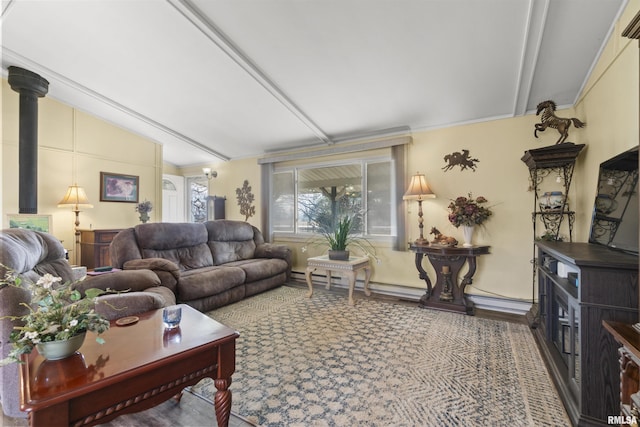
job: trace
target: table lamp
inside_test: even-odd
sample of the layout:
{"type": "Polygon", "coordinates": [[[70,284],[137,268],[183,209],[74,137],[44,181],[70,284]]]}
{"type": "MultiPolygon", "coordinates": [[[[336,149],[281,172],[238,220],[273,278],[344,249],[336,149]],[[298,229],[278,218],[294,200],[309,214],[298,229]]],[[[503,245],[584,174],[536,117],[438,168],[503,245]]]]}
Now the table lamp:
{"type": "Polygon", "coordinates": [[[410,184],[408,189],[405,193],[403,197],[404,200],[417,200],[419,208],[418,212],[419,220],[419,238],[414,242],[421,246],[429,243],[423,236],[423,220],[422,201],[426,198],[435,198],[436,196],[429,187],[424,174],[418,172],[412,176],[410,184]]]}
{"type": "Polygon", "coordinates": [[[75,250],[76,254],[74,256],[75,263],[78,264],[78,248],[80,241],[80,235],[79,224],[80,226],[79,216],[80,208],[93,208],[93,205],[89,203],[86,193],[83,187],[79,187],[76,183],[68,187],[66,194],[58,204],[58,208],[71,207],[73,212],[75,213],[75,250]]]}

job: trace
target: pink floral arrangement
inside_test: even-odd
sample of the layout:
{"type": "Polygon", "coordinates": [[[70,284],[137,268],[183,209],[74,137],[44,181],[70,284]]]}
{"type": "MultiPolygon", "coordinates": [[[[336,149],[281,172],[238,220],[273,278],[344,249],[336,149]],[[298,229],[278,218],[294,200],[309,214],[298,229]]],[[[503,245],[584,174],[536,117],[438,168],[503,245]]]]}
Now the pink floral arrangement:
{"type": "Polygon", "coordinates": [[[450,212],[448,216],[449,221],[456,227],[463,225],[468,226],[481,225],[493,214],[489,207],[481,206],[488,202],[486,198],[480,196],[473,198],[470,192],[467,197],[462,196],[458,197],[449,204],[448,208],[450,212]]]}

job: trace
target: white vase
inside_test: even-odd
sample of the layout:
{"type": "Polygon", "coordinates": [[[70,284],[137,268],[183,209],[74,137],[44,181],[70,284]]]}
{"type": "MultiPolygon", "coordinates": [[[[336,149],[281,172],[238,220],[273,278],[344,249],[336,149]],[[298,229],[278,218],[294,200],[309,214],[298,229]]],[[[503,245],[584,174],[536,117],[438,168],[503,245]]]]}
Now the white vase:
{"type": "Polygon", "coordinates": [[[474,226],[472,226],[462,225],[462,229],[463,235],[464,240],[463,247],[473,247],[472,240],[474,230],[474,226]]]}

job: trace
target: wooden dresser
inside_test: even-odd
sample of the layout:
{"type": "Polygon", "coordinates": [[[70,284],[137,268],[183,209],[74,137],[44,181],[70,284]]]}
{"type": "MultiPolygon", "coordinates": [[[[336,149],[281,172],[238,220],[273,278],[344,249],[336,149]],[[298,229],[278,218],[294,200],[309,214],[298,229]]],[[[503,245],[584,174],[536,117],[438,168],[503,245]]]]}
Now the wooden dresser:
{"type": "Polygon", "coordinates": [[[109,252],[109,246],[114,236],[122,229],[93,229],[89,230],[80,230],[81,235],[80,237],[81,265],[86,267],[90,270],[97,267],[110,266],[111,262],[109,252]]]}

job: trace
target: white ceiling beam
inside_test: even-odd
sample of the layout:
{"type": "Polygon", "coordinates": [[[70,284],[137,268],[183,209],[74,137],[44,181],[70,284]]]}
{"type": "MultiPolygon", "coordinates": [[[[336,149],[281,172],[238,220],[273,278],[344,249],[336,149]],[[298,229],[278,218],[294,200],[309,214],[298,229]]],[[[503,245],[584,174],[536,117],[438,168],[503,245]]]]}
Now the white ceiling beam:
{"type": "Polygon", "coordinates": [[[206,36],[210,40],[227,55],[243,70],[257,82],[272,96],[276,99],[311,131],[321,141],[326,144],[333,144],[332,139],[297,105],[244,53],[208,18],[194,5],[188,0],[167,0],[175,9],[206,36]]]}
{"type": "Polygon", "coordinates": [[[525,32],[523,41],[519,75],[518,74],[517,91],[514,100],[514,116],[520,116],[526,114],[538,60],[548,13],[549,5],[549,0],[538,1],[534,0],[529,0],[529,7],[525,32]]]}

